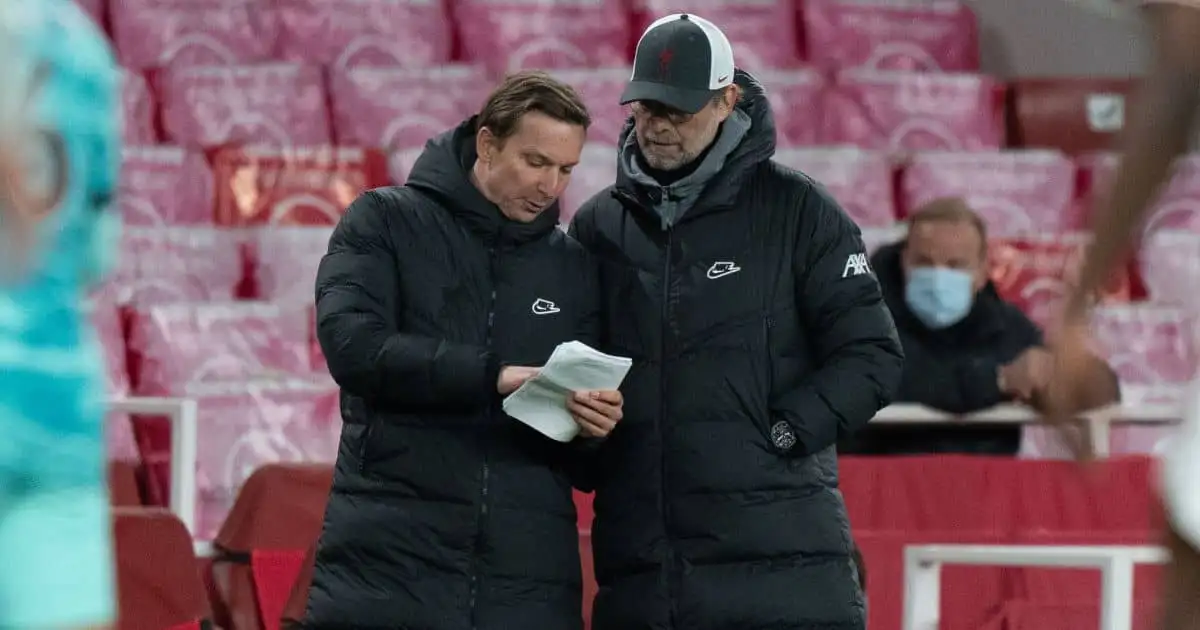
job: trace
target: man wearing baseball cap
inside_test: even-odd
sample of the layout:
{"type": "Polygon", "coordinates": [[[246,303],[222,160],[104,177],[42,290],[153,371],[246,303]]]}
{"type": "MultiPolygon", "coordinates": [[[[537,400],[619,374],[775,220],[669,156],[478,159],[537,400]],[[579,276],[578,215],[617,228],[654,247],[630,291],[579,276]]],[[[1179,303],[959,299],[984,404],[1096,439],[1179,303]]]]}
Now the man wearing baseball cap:
{"type": "Polygon", "coordinates": [[[731,44],[714,24],[695,15],[676,14],[654,21],[639,41],[631,79],[621,97],[633,114],[621,140],[617,182],[585,204],[573,220],[572,233],[603,262],[605,351],[635,358],[624,384],[625,418],[596,453],[593,545],[598,586],[592,626],[595,630],[859,630],[865,627],[863,597],[856,579],[846,511],[837,483],[835,444],[839,438],[862,428],[890,399],[901,374],[902,352],[857,228],[826,191],[803,174],[773,163],[776,129],[763,87],[750,75],[735,68],[731,44]]]}

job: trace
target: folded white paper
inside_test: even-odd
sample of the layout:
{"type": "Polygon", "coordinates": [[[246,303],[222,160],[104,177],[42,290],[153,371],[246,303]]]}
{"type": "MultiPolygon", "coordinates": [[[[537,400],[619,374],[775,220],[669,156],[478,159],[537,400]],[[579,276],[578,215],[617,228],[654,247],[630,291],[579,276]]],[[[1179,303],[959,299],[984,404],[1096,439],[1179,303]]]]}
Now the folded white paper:
{"type": "Polygon", "coordinates": [[[506,413],[550,438],[560,442],[570,442],[579,432],[579,428],[566,408],[567,399],[574,391],[596,390],[614,390],[618,388],[632,364],[632,359],[604,354],[578,341],[571,341],[559,345],[536,377],[530,379],[503,401],[503,408],[506,413]]]}

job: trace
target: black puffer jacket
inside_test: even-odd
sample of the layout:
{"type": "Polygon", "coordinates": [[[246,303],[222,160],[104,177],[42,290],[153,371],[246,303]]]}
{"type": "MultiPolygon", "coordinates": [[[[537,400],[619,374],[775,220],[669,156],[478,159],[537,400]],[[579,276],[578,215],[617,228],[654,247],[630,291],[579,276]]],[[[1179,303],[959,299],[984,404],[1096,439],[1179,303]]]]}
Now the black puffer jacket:
{"type": "MultiPolygon", "coordinates": [[[[775,128],[763,90],[751,77],[739,72],[737,81],[746,90],[736,122],[745,133],[690,207],[676,211],[673,227],[665,229],[660,203],[674,194],[634,180],[624,164],[615,187],[600,193],[579,211],[572,228],[582,243],[605,261],[601,279],[606,303],[606,350],[636,360],[624,383],[625,417],[598,452],[593,546],[600,589],[592,622],[595,630],[799,630],[864,628],[863,603],[853,566],[847,514],[837,484],[837,437],[858,430],[890,399],[901,374],[902,354],[895,329],[867,263],[858,228],[825,192],[804,175],[773,163],[775,128]]],[[[733,133],[727,120],[721,133],[733,133]]]]}
{"type": "Polygon", "coordinates": [[[305,627],[428,630],[574,630],[581,627],[581,585],[576,516],[565,468],[570,448],[548,439],[503,414],[495,385],[500,364],[542,365],[558,343],[577,339],[594,343],[599,302],[594,270],[581,246],[557,228],[556,206],[528,225],[509,221],[471,185],[467,173],[475,159],[471,122],[430,142],[417,162],[406,186],[373,190],[354,202],[334,233],[317,278],[318,335],[332,374],[342,388],[343,430],[334,483],[321,536],[305,627]]]}

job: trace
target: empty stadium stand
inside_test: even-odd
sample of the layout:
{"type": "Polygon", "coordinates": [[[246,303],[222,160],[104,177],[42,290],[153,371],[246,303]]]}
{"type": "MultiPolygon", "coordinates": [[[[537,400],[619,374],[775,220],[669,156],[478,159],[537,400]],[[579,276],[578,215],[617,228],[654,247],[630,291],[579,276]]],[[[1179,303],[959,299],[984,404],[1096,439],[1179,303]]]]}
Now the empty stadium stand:
{"type": "Polygon", "coordinates": [[[806,37],[807,61],[819,67],[936,72],[974,72],[979,70],[979,53],[977,24],[972,10],[962,2],[899,3],[886,1],[804,0],[800,6],[806,37]]]}

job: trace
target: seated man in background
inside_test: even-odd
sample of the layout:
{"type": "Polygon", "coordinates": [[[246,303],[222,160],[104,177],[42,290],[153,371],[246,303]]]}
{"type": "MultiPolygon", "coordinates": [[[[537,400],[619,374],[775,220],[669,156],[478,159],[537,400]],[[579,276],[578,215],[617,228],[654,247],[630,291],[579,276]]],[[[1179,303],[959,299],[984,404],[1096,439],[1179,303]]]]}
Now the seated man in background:
{"type": "MultiPolygon", "coordinates": [[[[1015,306],[1001,299],[989,279],[986,224],[960,199],[940,199],[929,203],[911,216],[906,240],[878,249],[871,261],[896,324],[906,358],[901,384],[895,402],[917,403],[950,413],[968,414],[1006,402],[1019,401],[1036,406],[1046,387],[1051,369],[1049,352],[1044,348],[1041,330],[1015,306]]],[[[1019,425],[894,425],[872,424],[842,446],[843,453],[870,454],[969,453],[976,454],[1016,454],[1020,443],[1019,425]]],[[[1095,407],[1119,400],[1119,390],[1115,374],[1105,366],[1100,366],[1094,399],[1095,407]]]]}

